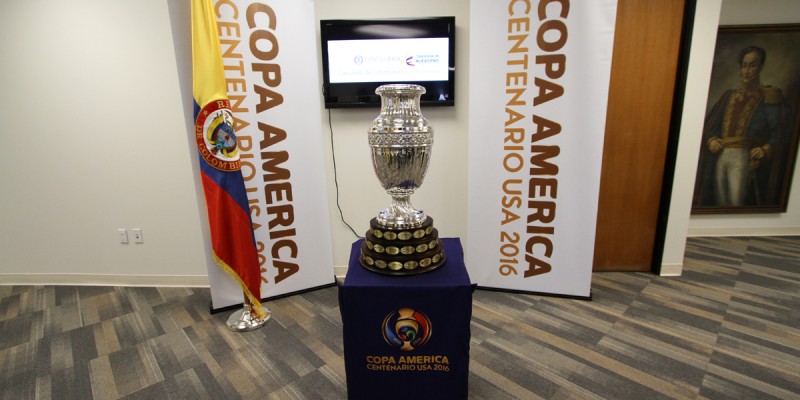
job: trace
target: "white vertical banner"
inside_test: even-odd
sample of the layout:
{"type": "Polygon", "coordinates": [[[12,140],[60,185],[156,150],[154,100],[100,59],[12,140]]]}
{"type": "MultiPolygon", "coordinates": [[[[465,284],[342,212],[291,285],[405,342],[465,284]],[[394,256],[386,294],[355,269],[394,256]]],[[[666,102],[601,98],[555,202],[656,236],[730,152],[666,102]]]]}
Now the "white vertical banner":
{"type": "MultiPolygon", "coordinates": [[[[214,0],[228,95],[234,117],[234,127],[239,143],[241,164],[259,256],[262,282],[262,298],[269,298],[334,283],[333,264],[324,167],[322,118],[317,63],[316,24],[313,0],[274,1],[228,0],[214,0]]],[[[241,290],[218,268],[209,268],[213,309],[243,303],[241,290]]]]}
{"type": "Polygon", "coordinates": [[[616,12],[616,0],[470,0],[470,87],[468,224],[467,263],[471,279],[481,287],[590,298],[592,267],[602,154],[616,12]]]}

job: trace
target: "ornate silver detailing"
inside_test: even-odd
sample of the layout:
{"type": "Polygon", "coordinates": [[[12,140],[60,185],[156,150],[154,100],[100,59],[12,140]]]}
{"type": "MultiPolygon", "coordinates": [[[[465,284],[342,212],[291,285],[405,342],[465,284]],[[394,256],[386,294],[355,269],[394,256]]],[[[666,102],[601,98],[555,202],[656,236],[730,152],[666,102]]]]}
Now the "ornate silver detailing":
{"type": "Polygon", "coordinates": [[[369,146],[429,146],[433,144],[433,133],[382,133],[369,133],[368,136],[369,146]]]}

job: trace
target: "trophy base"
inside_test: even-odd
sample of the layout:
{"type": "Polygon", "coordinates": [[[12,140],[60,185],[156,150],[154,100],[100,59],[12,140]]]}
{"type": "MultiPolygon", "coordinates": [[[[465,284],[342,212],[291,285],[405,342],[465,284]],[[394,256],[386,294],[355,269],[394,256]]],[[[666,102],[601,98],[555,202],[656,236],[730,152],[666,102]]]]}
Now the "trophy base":
{"type": "Polygon", "coordinates": [[[411,229],[407,228],[388,227],[381,224],[374,217],[370,222],[371,229],[366,233],[364,242],[361,247],[359,260],[361,265],[368,270],[382,274],[400,276],[415,275],[432,271],[442,266],[445,262],[444,248],[438,237],[438,232],[433,226],[433,218],[427,217],[420,226],[411,229]]]}

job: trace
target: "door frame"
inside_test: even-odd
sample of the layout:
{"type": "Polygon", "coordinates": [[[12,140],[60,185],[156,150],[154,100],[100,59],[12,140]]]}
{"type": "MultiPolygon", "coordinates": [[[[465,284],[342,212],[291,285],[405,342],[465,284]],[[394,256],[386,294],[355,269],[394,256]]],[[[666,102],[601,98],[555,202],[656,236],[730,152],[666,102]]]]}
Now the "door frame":
{"type": "Polygon", "coordinates": [[[685,98],[687,77],[689,68],[689,60],[697,0],[686,0],[684,6],[684,13],[681,31],[681,36],[677,64],[676,78],[669,126],[662,184],[656,224],[655,241],[653,248],[651,264],[651,272],[660,275],[664,251],[675,172],[685,98]]]}

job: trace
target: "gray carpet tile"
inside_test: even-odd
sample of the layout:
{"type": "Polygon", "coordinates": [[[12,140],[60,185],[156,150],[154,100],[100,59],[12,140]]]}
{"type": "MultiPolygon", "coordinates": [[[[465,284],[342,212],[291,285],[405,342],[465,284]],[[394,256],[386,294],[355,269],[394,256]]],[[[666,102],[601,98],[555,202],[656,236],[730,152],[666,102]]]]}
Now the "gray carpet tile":
{"type": "MultiPolygon", "coordinates": [[[[474,294],[470,349],[469,399],[800,399],[800,237],[734,237],[730,238],[689,238],[682,277],[660,277],[647,273],[594,273],[591,301],[477,290],[474,294]]],[[[185,288],[52,286],[0,286],[0,399],[343,399],[347,396],[337,288],[331,287],[268,302],[274,319],[262,329],[246,333],[232,333],[225,328],[227,313],[211,314],[208,288],[185,288]]]]}

